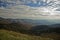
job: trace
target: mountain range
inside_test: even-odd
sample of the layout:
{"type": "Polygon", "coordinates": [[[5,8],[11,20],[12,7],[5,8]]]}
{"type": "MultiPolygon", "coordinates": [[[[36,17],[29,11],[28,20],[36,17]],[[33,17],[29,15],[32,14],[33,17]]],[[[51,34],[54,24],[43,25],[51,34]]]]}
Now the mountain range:
{"type": "MultiPolygon", "coordinates": [[[[21,20],[20,19],[6,19],[6,18],[2,18],[0,17],[0,28],[8,29],[8,30],[14,30],[19,32],[23,30],[25,30],[25,32],[28,32],[28,33],[34,33],[35,34],[45,33],[45,32],[48,32],[48,33],[60,33],[60,24],[51,24],[51,25],[47,25],[47,24],[41,24],[39,23],[40,25],[37,25],[37,23],[34,24],[34,23],[31,24],[31,20],[26,20],[26,19],[25,20],[24,19],[21,19],[21,20]],[[29,21],[30,21],[30,22],[29,21]],[[36,24],[36,25],[35,25],[36,24]]],[[[43,22],[45,22],[43,21],[43,22]]],[[[33,21],[32,21],[33,22],[33,21]]],[[[35,22],[35,21],[34,21],[35,22]]]]}
{"type": "Polygon", "coordinates": [[[56,24],[60,24],[60,20],[49,20],[45,19],[47,20],[43,19],[38,20],[28,19],[16,19],[8,18],[4,18],[0,17],[0,20],[5,20],[10,22],[11,23],[24,23],[36,25],[49,25],[56,24]]]}
{"type": "Polygon", "coordinates": [[[27,19],[18,19],[6,18],[7,19],[0,17],[0,20],[5,20],[10,22],[11,23],[24,23],[36,25],[48,25],[55,24],[59,24],[60,22],[60,20],[51,20],[47,21],[49,20],[45,20],[43,19],[39,20],[27,19]]]}

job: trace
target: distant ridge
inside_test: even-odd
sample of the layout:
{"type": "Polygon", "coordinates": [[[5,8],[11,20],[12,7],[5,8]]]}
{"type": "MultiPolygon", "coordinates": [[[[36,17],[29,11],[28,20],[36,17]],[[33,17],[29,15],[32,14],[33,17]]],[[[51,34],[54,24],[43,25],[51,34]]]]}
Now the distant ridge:
{"type": "Polygon", "coordinates": [[[4,18],[0,17],[0,20],[6,20],[11,22],[12,23],[18,23],[16,22],[20,23],[18,22],[23,23],[24,23],[36,25],[47,25],[58,24],[60,23],[60,20],[48,20],[50,21],[42,19],[38,20],[28,19],[18,19],[8,18],[4,18]]]}

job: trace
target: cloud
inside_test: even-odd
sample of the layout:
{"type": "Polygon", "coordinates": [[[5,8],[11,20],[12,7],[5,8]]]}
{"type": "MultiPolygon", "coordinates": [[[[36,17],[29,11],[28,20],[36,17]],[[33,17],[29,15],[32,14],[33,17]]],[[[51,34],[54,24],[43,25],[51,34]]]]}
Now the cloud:
{"type": "Polygon", "coordinates": [[[26,18],[26,19],[60,19],[60,16],[52,16],[52,15],[50,15],[50,13],[53,13],[53,14],[58,12],[53,12],[54,10],[51,9],[55,9],[50,6],[48,7],[48,6],[45,7],[44,5],[43,7],[33,7],[26,5],[27,3],[31,3],[31,1],[34,1],[32,5],[34,4],[35,6],[37,0],[27,0],[27,3],[26,2],[24,2],[24,0],[13,0],[11,1],[11,0],[7,0],[7,1],[6,0],[4,1],[4,0],[2,0],[3,2],[13,3],[14,5],[10,4],[11,6],[8,6],[9,8],[0,7],[0,17],[5,17],[5,18],[18,18],[18,19],[22,19],[22,18],[25,19],[26,18]],[[15,3],[15,4],[14,3],[15,3]],[[26,4],[25,3],[26,3],[26,4]],[[49,15],[49,16],[48,16],[49,15]]]}

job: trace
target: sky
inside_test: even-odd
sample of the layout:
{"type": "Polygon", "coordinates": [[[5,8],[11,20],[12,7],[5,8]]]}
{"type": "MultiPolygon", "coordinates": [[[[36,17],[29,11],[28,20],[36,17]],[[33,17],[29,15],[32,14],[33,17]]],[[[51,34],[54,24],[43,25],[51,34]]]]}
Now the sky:
{"type": "Polygon", "coordinates": [[[8,18],[21,19],[48,19],[46,20],[52,19],[50,20],[60,19],[60,0],[0,0],[0,17],[8,18]]]}

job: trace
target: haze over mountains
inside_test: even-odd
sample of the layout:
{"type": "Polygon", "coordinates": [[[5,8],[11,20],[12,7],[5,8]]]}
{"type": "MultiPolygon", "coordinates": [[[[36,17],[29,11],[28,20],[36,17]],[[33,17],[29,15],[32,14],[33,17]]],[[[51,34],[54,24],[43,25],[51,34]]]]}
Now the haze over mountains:
{"type": "Polygon", "coordinates": [[[17,23],[17,22],[30,24],[37,25],[49,25],[56,24],[60,24],[60,20],[48,20],[44,19],[46,20],[42,19],[38,20],[28,19],[16,19],[8,18],[4,18],[0,17],[0,20],[4,20],[3,19],[11,22],[12,23],[17,23]]]}
{"type": "Polygon", "coordinates": [[[17,19],[7,18],[9,19],[0,17],[0,22],[4,22],[2,23],[6,22],[11,23],[18,23],[19,25],[19,23],[23,24],[27,24],[36,25],[34,26],[39,25],[59,25],[60,24],[60,20],[54,20],[56,21],[52,20],[48,21],[49,20],[38,20],[26,19],[17,19]]]}
{"type": "Polygon", "coordinates": [[[27,31],[25,33],[27,32],[27,33],[29,32],[35,34],[45,33],[46,32],[46,33],[54,33],[55,32],[55,33],[60,33],[60,23],[55,23],[55,24],[46,24],[49,23],[46,20],[45,23],[44,23],[44,20],[40,22],[40,21],[38,23],[36,23],[36,20],[32,21],[31,19],[29,20],[29,19],[5,19],[5,18],[2,18],[0,17],[0,29],[8,29],[8,30],[18,31],[19,33],[20,31],[24,33],[22,30],[27,31]],[[41,23],[41,22],[43,22],[41,23]],[[43,23],[44,23],[44,24],[43,23]]]}

